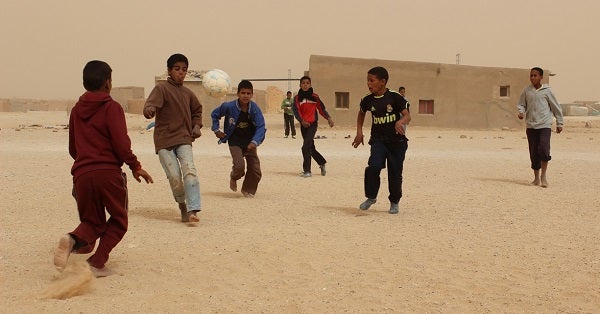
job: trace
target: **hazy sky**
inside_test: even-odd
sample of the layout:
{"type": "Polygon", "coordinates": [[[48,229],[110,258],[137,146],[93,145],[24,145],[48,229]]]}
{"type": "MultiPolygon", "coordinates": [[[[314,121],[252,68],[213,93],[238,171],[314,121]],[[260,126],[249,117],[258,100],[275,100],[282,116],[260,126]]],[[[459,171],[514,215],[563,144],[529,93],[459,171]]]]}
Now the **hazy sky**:
{"type": "MultiPolygon", "coordinates": [[[[253,1],[231,0],[187,0],[183,1],[131,0],[86,1],[82,0],[0,0],[0,98],[76,98],[82,93],[81,72],[87,60],[98,59],[108,62],[113,69],[113,86],[143,86],[147,96],[154,83],[154,76],[165,73],[167,56],[177,52],[185,54],[190,60],[190,69],[201,70],[219,68],[229,73],[235,83],[244,78],[287,78],[289,68],[294,78],[300,77],[308,67],[310,54],[337,56],[455,64],[458,52],[464,65],[527,68],[539,66],[558,74],[551,79],[552,86],[561,103],[579,100],[600,100],[600,40],[600,0],[500,1],[474,0],[438,1],[420,0],[261,0],[253,1]]],[[[284,83],[269,83],[285,90],[288,84],[284,83]]],[[[294,81],[291,88],[295,91],[298,87],[294,81]]],[[[256,87],[265,87],[257,82],[256,87]]]]}

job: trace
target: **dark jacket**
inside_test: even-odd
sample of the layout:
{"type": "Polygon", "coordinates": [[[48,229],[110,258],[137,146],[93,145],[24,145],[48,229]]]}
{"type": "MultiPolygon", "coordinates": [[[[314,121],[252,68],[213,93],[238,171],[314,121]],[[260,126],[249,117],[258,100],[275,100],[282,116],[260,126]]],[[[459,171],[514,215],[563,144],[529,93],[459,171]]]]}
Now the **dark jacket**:
{"type": "MultiPolygon", "coordinates": [[[[226,135],[226,137],[219,140],[219,143],[226,143],[229,138],[233,135],[241,110],[240,106],[238,104],[238,99],[231,101],[222,103],[221,105],[213,110],[211,114],[212,122],[212,131],[216,132],[220,130],[219,122],[221,117],[225,117],[224,122],[223,131],[226,135]]],[[[263,114],[256,102],[250,101],[248,111],[251,122],[255,125],[256,130],[251,142],[258,146],[264,141],[266,133],[266,126],[263,114]]]]}
{"type": "Polygon", "coordinates": [[[303,99],[299,99],[299,95],[294,96],[294,102],[293,109],[294,115],[299,122],[306,121],[304,122],[313,123],[318,120],[318,113],[322,115],[325,119],[329,119],[330,117],[329,113],[326,111],[325,106],[316,93],[313,93],[312,96],[316,100],[303,99]]]}

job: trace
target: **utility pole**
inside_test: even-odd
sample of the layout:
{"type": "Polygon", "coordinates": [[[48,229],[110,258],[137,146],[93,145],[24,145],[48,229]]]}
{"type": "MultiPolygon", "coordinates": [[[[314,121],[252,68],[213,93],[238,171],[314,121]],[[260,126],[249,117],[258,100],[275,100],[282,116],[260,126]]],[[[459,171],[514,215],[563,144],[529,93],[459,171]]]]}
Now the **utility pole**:
{"type": "Polygon", "coordinates": [[[460,64],[460,53],[457,53],[456,56],[456,64],[460,64]]]}

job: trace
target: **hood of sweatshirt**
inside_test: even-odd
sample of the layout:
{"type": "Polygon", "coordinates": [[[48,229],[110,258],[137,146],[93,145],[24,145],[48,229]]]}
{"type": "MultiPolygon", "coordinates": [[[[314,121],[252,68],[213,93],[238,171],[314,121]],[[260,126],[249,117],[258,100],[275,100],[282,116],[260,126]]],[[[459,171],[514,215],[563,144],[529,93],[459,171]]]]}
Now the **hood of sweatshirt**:
{"type": "Polygon", "coordinates": [[[92,92],[88,91],[83,94],[76,105],[73,109],[83,120],[89,120],[93,116],[101,109],[102,109],[107,102],[112,101],[111,97],[108,93],[96,91],[92,92]]]}

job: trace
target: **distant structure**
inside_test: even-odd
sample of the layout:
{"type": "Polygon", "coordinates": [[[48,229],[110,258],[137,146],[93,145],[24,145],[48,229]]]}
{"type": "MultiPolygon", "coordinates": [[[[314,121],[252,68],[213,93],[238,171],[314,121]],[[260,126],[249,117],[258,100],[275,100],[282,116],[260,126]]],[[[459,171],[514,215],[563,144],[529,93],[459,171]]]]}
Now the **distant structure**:
{"type": "MultiPolygon", "coordinates": [[[[487,129],[502,128],[515,128],[523,126],[523,121],[518,119],[516,113],[516,104],[523,89],[530,84],[529,79],[530,69],[469,66],[465,65],[339,57],[311,55],[309,62],[309,73],[312,79],[312,84],[323,100],[329,112],[335,119],[336,125],[350,127],[355,125],[360,99],[368,93],[366,82],[367,71],[374,66],[384,66],[391,76],[387,87],[393,90],[402,85],[407,87],[412,118],[411,126],[421,126],[451,128],[487,129]]],[[[544,83],[548,83],[549,75],[544,75],[544,83]]]]}
{"type": "Polygon", "coordinates": [[[124,87],[113,87],[110,93],[111,97],[116,101],[121,104],[125,112],[131,113],[132,112],[141,112],[142,108],[138,108],[137,104],[145,100],[144,87],[126,86],[124,87]]]}
{"type": "MultiPolygon", "coordinates": [[[[390,74],[389,88],[395,90],[401,85],[407,87],[412,117],[411,126],[477,129],[522,128],[525,123],[516,117],[516,104],[523,89],[530,84],[528,79],[530,69],[514,68],[469,66],[460,64],[460,54],[456,54],[458,64],[449,64],[311,55],[309,59],[309,69],[302,74],[311,76],[313,85],[329,111],[333,116],[337,126],[355,127],[359,102],[368,92],[366,84],[366,72],[374,66],[385,66],[390,74]]],[[[0,112],[52,111],[69,111],[78,99],[41,100],[37,99],[10,98],[0,100],[0,112]]],[[[189,70],[184,85],[192,90],[202,102],[206,114],[225,101],[236,99],[236,88],[239,81],[232,81],[232,92],[220,98],[208,96],[202,86],[202,77],[205,71],[189,70]]],[[[113,88],[110,95],[122,105],[125,111],[132,114],[142,114],[146,96],[143,87],[127,86],[113,88]]],[[[285,92],[276,87],[270,86],[265,90],[254,89],[254,101],[260,106],[264,113],[279,113],[281,101],[285,92]]],[[[600,101],[579,101],[561,104],[564,114],[568,116],[600,116],[600,101]]],[[[288,81],[288,90],[299,77],[292,78],[288,68],[288,79],[252,79],[265,81],[272,80],[288,81]]],[[[545,68],[544,84],[555,74],[545,68]]],[[[155,77],[155,83],[166,80],[167,72],[155,77]]],[[[364,123],[371,124],[368,118],[364,123]]]]}

